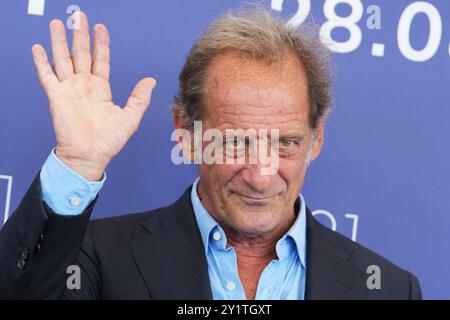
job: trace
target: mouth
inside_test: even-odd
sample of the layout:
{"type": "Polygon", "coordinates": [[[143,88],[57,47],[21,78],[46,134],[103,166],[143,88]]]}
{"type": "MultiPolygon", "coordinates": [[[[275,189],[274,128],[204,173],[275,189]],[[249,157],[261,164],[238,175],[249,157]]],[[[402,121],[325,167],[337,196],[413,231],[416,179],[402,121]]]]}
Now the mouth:
{"type": "Polygon", "coordinates": [[[260,197],[250,196],[236,193],[236,194],[242,201],[248,205],[260,205],[258,206],[266,205],[270,203],[274,197],[275,196],[260,197]]]}

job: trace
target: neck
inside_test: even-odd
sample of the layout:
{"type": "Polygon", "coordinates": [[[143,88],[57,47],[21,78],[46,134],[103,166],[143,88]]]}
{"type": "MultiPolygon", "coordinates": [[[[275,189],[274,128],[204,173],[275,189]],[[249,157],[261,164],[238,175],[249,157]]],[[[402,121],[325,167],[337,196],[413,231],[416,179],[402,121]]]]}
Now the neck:
{"type": "Polygon", "coordinates": [[[236,253],[239,277],[243,285],[247,299],[255,299],[257,288],[260,276],[267,265],[273,260],[277,258],[276,251],[276,244],[281,237],[287,232],[294,222],[296,216],[294,207],[286,220],[281,224],[272,230],[260,233],[248,233],[244,231],[233,228],[219,218],[209,206],[207,199],[201,197],[202,191],[200,187],[198,188],[199,196],[204,206],[222,227],[227,237],[227,247],[233,247],[236,253]]]}
{"type": "Polygon", "coordinates": [[[259,281],[261,274],[270,262],[277,259],[276,248],[276,244],[281,237],[286,233],[293,223],[295,219],[295,214],[291,214],[281,226],[270,232],[258,235],[247,235],[237,230],[231,228],[227,228],[226,224],[221,224],[227,237],[227,247],[233,247],[236,253],[237,261],[238,273],[245,292],[246,298],[251,300],[255,299],[259,281]]]}
{"type": "Polygon", "coordinates": [[[292,219],[296,217],[293,214],[293,218],[282,228],[274,232],[263,235],[250,237],[248,236],[244,236],[237,231],[224,229],[228,241],[227,245],[233,247],[236,253],[239,277],[244,288],[245,294],[247,299],[255,299],[260,277],[267,265],[273,260],[277,259],[276,248],[276,243],[287,231],[292,224],[292,219]]]}
{"type": "Polygon", "coordinates": [[[295,219],[295,215],[293,213],[285,222],[274,230],[260,234],[246,234],[241,231],[235,230],[226,226],[225,224],[221,224],[227,237],[227,246],[232,247],[235,249],[237,255],[250,259],[258,259],[263,260],[276,258],[276,244],[281,237],[287,232],[292,225],[295,219]]]}

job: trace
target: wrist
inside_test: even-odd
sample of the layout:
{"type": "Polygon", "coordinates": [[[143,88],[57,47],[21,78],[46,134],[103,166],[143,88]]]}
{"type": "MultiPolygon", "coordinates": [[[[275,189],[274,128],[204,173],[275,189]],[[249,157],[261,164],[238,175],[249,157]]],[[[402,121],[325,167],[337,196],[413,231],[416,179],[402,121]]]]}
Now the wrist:
{"type": "Polygon", "coordinates": [[[56,156],[69,168],[90,182],[100,181],[102,178],[106,169],[107,165],[101,161],[97,161],[89,159],[82,159],[84,158],[70,156],[60,151],[56,147],[55,152],[56,156]]]}

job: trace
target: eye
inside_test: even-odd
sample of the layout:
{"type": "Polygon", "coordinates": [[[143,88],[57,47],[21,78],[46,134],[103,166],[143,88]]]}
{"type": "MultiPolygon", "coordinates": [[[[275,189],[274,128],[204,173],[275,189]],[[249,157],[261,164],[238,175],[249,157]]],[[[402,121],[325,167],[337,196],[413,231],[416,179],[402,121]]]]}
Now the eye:
{"type": "Polygon", "coordinates": [[[239,139],[235,138],[235,139],[227,141],[227,145],[232,146],[230,147],[236,148],[241,147],[243,145],[243,141],[239,139]]]}
{"type": "Polygon", "coordinates": [[[284,139],[280,141],[283,147],[287,147],[291,146],[294,142],[291,140],[284,139]]]}
{"type": "Polygon", "coordinates": [[[227,157],[241,157],[245,150],[245,143],[246,142],[241,139],[237,138],[233,138],[226,141],[225,142],[225,148],[224,152],[227,157]]]}

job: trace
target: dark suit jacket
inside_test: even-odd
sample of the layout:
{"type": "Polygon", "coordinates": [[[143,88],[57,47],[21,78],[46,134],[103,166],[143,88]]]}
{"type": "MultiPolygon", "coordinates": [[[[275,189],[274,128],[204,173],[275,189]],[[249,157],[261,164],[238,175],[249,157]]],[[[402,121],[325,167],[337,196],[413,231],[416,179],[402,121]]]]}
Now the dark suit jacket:
{"type": "MultiPolygon", "coordinates": [[[[58,216],[43,202],[38,174],[18,208],[0,232],[0,298],[101,299],[212,299],[204,249],[190,200],[190,188],[172,205],[147,212],[88,222],[96,201],[79,216],[58,216]],[[67,267],[74,264],[81,268],[81,289],[67,290],[67,267]]],[[[421,291],[417,279],[410,273],[401,269],[378,255],[320,224],[307,208],[307,254],[306,299],[421,299],[421,291]],[[369,276],[366,269],[370,265],[378,265],[381,271],[381,289],[368,289],[366,283],[369,276]]]]}

